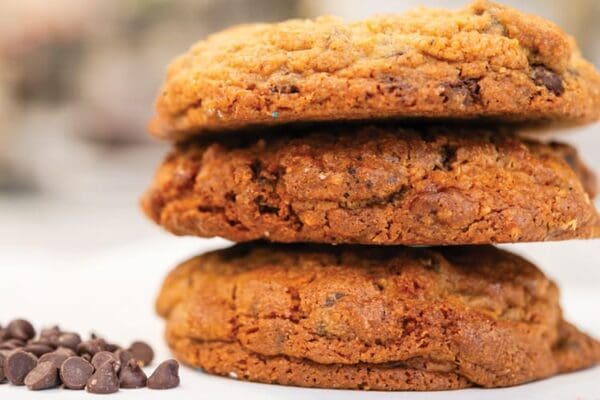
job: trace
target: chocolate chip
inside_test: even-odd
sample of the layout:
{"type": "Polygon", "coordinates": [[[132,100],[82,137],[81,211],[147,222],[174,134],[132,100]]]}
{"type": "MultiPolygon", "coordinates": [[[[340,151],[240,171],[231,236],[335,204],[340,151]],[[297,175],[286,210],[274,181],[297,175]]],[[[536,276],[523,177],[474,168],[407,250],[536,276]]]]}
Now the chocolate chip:
{"type": "Polygon", "coordinates": [[[533,65],[532,68],[532,73],[531,77],[536,85],[545,87],[556,96],[561,96],[564,92],[564,87],[563,82],[560,76],[556,73],[550,70],[546,67],[542,65],[533,65]]]}
{"type": "Polygon", "coordinates": [[[179,366],[178,362],[174,360],[168,360],[161,363],[152,374],[148,379],[147,384],[148,388],[153,389],[168,389],[173,388],[179,385],[180,381],[178,374],[179,366]]]}
{"type": "Polygon", "coordinates": [[[228,191],[224,196],[227,201],[232,202],[236,202],[236,194],[232,191],[228,191]]]}
{"type": "Polygon", "coordinates": [[[91,360],[91,364],[93,365],[95,369],[99,369],[103,364],[109,361],[114,362],[115,368],[119,369],[120,365],[120,361],[116,355],[108,351],[100,351],[93,356],[91,360]]]}
{"type": "Polygon", "coordinates": [[[327,329],[325,324],[323,321],[319,321],[315,326],[315,333],[319,336],[325,336],[327,333],[327,329]]]}
{"type": "Polygon", "coordinates": [[[56,348],[59,346],[58,339],[60,337],[61,333],[57,326],[45,329],[40,334],[40,338],[36,342],[45,344],[51,347],[56,348]]]}
{"type": "Polygon", "coordinates": [[[6,329],[10,338],[26,341],[35,337],[35,330],[31,324],[27,321],[23,319],[17,319],[10,322],[6,329]]]}
{"type": "Polygon", "coordinates": [[[58,338],[58,345],[64,347],[71,349],[76,352],[79,345],[82,341],[79,335],[75,333],[62,333],[58,338]]]}
{"type": "Polygon", "coordinates": [[[325,301],[324,307],[330,307],[336,304],[338,300],[344,297],[346,295],[343,293],[339,292],[335,292],[335,293],[328,295],[325,301]]]}
{"type": "Polygon", "coordinates": [[[262,162],[258,159],[256,159],[251,162],[250,167],[250,168],[252,172],[252,178],[253,180],[257,180],[259,178],[262,171],[264,167],[262,162]]]}
{"type": "Polygon", "coordinates": [[[127,364],[129,360],[134,359],[134,357],[132,353],[128,350],[122,349],[120,349],[115,352],[115,355],[118,359],[121,365],[125,365],[127,364]]]}
{"type": "Polygon", "coordinates": [[[77,346],[77,351],[79,355],[88,354],[92,356],[101,351],[106,350],[106,343],[104,339],[93,337],[92,339],[82,342],[77,346]]]}
{"type": "Polygon", "coordinates": [[[134,359],[140,363],[142,367],[149,365],[153,361],[154,355],[153,349],[146,343],[141,341],[136,341],[131,344],[128,350],[132,354],[134,359]]]}
{"type": "Polygon", "coordinates": [[[147,383],[147,376],[134,359],[130,359],[128,362],[121,367],[121,370],[119,375],[120,387],[129,389],[132,388],[138,388],[145,387],[147,383]]]}
{"type": "Polygon", "coordinates": [[[403,91],[409,91],[413,89],[412,85],[408,83],[403,81],[397,77],[389,75],[384,75],[379,79],[382,83],[382,88],[386,91],[391,94],[395,94],[397,96],[401,96],[403,91]]]}
{"type": "Polygon", "coordinates": [[[115,361],[107,361],[98,368],[88,380],[86,388],[89,393],[100,394],[108,394],[117,392],[119,389],[119,381],[115,371],[115,361]]]}
{"type": "Polygon", "coordinates": [[[258,195],[254,200],[256,204],[260,214],[276,214],[280,211],[279,207],[274,206],[267,203],[267,199],[262,195],[258,195]]]}
{"type": "Polygon", "coordinates": [[[62,365],[71,355],[63,354],[65,353],[58,351],[60,350],[56,350],[56,351],[42,355],[39,359],[39,363],[48,362],[50,362],[59,370],[62,365]]]}
{"type": "Polygon", "coordinates": [[[31,390],[44,390],[59,386],[60,382],[57,367],[51,362],[41,362],[34,369],[29,372],[24,381],[25,385],[31,390]]]}
{"type": "MultiPolygon", "coordinates": [[[[5,327],[0,326],[0,384],[7,381],[16,385],[25,385],[32,390],[41,390],[59,386],[63,382],[65,389],[84,390],[87,384],[89,393],[113,393],[119,390],[120,386],[124,388],[138,388],[146,386],[148,379],[142,368],[153,361],[154,353],[152,349],[146,342],[135,341],[128,349],[124,349],[93,334],[89,340],[83,341],[77,333],[61,331],[58,325],[41,330],[38,337],[32,324],[23,319],[15,319],[5,327]]],[[[153,374],[154,388],[164,389],[179,385],[178,368],[177,361],[171,360],[160,365],[153,374]]],[[[260,173],[261,165],[256,172],[260,173]]]]}
{"type": "Polygon", "coordinates": [[[480,101],[481,99],[481,95],[480,90],[481,90],[478,79],[466,79],[462,81],[464,87],[468,90],[468,94],[465,98],[464,105],[471,105],[480,101]]]}
{"type": "Polygon", "coordinates": [[[54,352],[59,354],[63,354],[69,357],[73,356],[77,356],[77,353],[73,350],[69,348],[63,347],[58,347],[54,352]]]}
{"type": "Polygon", "coordinates": [[[449,101],[456,102],[454,101],[459,101],[466,106],[470,106],[481,101],[481,97],[479,79],[470,78],[466,79],[462,79],[457,82],[447,83],[442,85],[442,95],[445,103],[449,101]]]}
{"type": "Polygon", "coordinates": [[[32,344],[43,345],[49,347],[53,350],[58,347],[58,338],[51,339],[49,338],[40,338],[36,340],[29,340],[27,344],[32,344]]]}
{"type": "Polygon", "coordinates": [[[37,359],[33,354],[20,350],[16,350],[9,355],[5,362],[5,366],[4,371],[7,378],[13,385],[23,385],[26,376],[37,364],[37,359]]]}
{"type": "Polygon", "coordinates": [[[60,336],[61,332],[59,327],[58,326],[54,326],[52,327],[43,329],[40,333],[40,338],[44,339],[47,338],[57,338],[60,336]]]}
{"type": "MultiPolygon", "coordinates": [[[[377,90],[382,93],[394,96],[403,105],[411,107],[415,105],[417,100],[416,97],[416,89],[410,84],[397,77],[389,75],[384,75],[379,79],[381,83],[377,85],[377,90]]],[[[373,94],[367,92],[367,99],[372,98],[373,94]]]]}
{"type": "Polygon", "coordinates": [[[1,352],[0,353],[0,383],[4,382],[6,378],[4,370],[4,368],[6,360],[6,356],[1,352]]]}
{"type": "Polygon", "coordinates": [[[13,350],[15,349],[24,347],[26,343],[22,340],[18,339],[8,339],[0,344],[0,350],[13,350]]]}
{"type": "Polygon", "coordinates": [[[22,349],[25,351],[33,354],[37,357],[39,357],[54,350],[54,348],[46,344],[37,342],[33,342],[33,343],[28,344],[22,349]]]}
{"type": "Polygon", "coordinates": [[[453,162],[456,160],[456,147],[446,144],[445,144],[440,147],[439,153],[440,155],[440,162],[435,164],[434,170],[438,170],[451,171],[453,162]]]}
{"type": "Polygon", "coordinates": [[[112,343],[107,343],[105,347],[105,350],[110,352],[113,353],[117,351],[121,348],[119,345],[112,343]]]}
{"type": "Polygon", "coordinates": [[[60,369],[60,377],[65,387],[74,390],[83,390],[88,380],[92,375],[94,371],[94,367],[87,361],[80,357],[69,357],[62,365],[60,369]]]}
{"type": "Polygon", "coordinates": [[[299,93],[300,89],[296,85],[292,84],[282,84],[280,85],[276,85],[271,87],[271,91],[272,93],[285,94],[290,94],[299,93]]]}

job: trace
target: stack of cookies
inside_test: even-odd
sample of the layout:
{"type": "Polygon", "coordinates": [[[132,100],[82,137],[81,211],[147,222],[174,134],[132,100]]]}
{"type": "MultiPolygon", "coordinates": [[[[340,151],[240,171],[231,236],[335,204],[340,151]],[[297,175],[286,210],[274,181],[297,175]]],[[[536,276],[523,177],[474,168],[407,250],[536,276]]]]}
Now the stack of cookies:
{"type": "Polygon", "coordinates": [[[157,301],[158,313],[167,320],[166,338],[175,355],[186,364],[238,379],[311,387],[398,390],[432,390],[513,385],[587,367],[600,362],[600,344],[562,319],[557,287],[537,267],[518,256],[491,246],[498,243],[584,239],[600,236],[600,219],[591,200],[596,192],[595,179],[571,146],[523,136],[524,128],[591,122],[600,117],[600,75],[580,54],[573,40],[550,22],[485,0],[458,11],[420,9],[403,15],[376,17],[349,25],[333,17],[241,26],[218,33],[199,43],[172,63],[157,103],[157,114],[150,127],[155,135],[176,142],[142,201],[146,214],[175,235],[218,236],[242,243],[187,260],[168,275],[157,301]]]}

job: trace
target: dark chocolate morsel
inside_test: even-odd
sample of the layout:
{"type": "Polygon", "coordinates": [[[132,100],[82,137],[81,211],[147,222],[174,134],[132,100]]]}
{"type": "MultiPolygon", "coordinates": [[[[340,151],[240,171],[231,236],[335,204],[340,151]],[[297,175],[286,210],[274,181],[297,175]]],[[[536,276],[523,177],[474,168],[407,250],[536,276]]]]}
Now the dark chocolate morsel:
{"type": "Polygon", "coordinates": [[[563,82],[561,78],[558,74],[554,72],[542,65],[536,65],[532,67],[532,78],[535,84],[539,86],[544,86],[551,92],[557,96],[563,95],[564,91],[564,87],[563,82]]]}
{"type": "Polygon", "coordinates": [[[8,357],[5,362],[4,372],[8,381],[14,385],[23,385],[25,378],[30,371],[34,369],[37,364],[37,359],[33,354],[20,350],[14,350],[8,357]]]}
{"type": "Polygon", "coordinates": [[[119,389],[119,381],[115,371],[115,361],[107,361],[98,368],[88,380],[86,388],[89,393],[102,394],[108,394],[117,392],[119,389]]]}
{"type": "Polygon", "coordinates": [[[55,326],[47,328],[42,329],[40,333],[40,337],[43,338],[59,336],[61,332],[59,327],[55,325],[55,326]]]}
{"type": "Polygon", "coordinates": [[[39,363],[46,362],[51,362],[57,369],[61,369],[60,368],[66,359],[70,357],[70,355],[65,354],[56,350],[56,351],[49,353],[47,353],[41,356],[38,361],[39,363]]]}
{"type": "Polygon", "coordinates": [[[52,362],[40,362],[34,369],[29,372],[24,381],[25,385],[31,390],[43,390],[52,388],[60,385],[58,370],[52,362]]]}
{"type": "Polygon", "coordinates": [[[132,343],[128,350],[130,351],[133,356],[142,366],[146,366],[150,364],[154,358],[154,354],[153,350],[149,345],[144,342],[138,341],[132,343]]]}
{"type": "Polygon", "coordinates": [[[74,351],[77,351],[77,349],[80,343],[81,343],[81,339],[79,335],[75,333],[62,333],[58,338],[58,345],[64,347],[68,348],[74,351]]]}
{"type": "Polygon", "coordinates": [[[128,350],[124,349],[120,349],[115,352],[115,353],[121,365],[126,365],[129,360],[134,359],[133,354],[128,350]]]}
{"type": "Polygon", "coordinates": [[[168,389],[176,387],[179,385],[180,381],[178,373],[179,369],[179,365],[177,361],[173,360],[168,360],[161,363],[152,374],[148,379],[147,384],[148,388],[153,389],[168,389]]]}
{"type": "Polygon", "coordinates": [[[118,345],[113,343],[106,343],[105,350],[113,353],[117,351],[122,348],[118,345]]]}
{"type": "Polygon", "coordinates": [[[65,347],[58,347],[54,352],[56,353],[63,354],[69,357],[74,356],[78,355],[77,354],[75,351],[69,348],[65,347]]]}
{"type": "Polygon", "coordinates": [[[10,322],[6,328],[8,333],[9,337],[21,340],[26,341],[35,337],[35,330],[31,324],[31,323],[26,320],[22,319],[17,319],[10,322]]]}
{"type": "Polygon", "coordinates": [[[129,389],[132,388],[138,388],[145,387],[147,383],[147,376],[134,359],[130,359],[127,363],[121,367],[121,370],[119,375],[120,387],[129,389]]]}
{"type": "Polygon", "coordinates": [[[93,356],[91,360],[92,364],[96,370],[100,368],[103,364],[109,361],[113,361],[117,372],[120,366],[120,362],[117,356],[111,352],[105,351],[100,351],[93,356]]]}
{"type": "Polygon", "coordinates": [[[12,350],[24,347],[26,343],[22,340],[18,339],[8,339],[0,344],[0,350],[12,350]]]}
{"type": "Polygon", "coordinates": [[[6,360],[6,357],[2,351],[0,351],[0,383],[2,383],[5,381],[6,377],[4,372],[4,368],[6,360]]]}
{"type": "Polygon", "coordinates": [[[37,357],[39,357],[54,350],[54,348],[46,344],[35,342],[33,343],[27,344],[23,349],[24,351],[29,352],[33,354],[37,357]]]}
{"type": "Polygon", "coordinates": [[[77,348],[77,351],[79,355],[88,354],[92,356],[101,351],[106,350],[106,343],[104,339],[99,338],[95,338],[80,343],[77,348]]]}
{"type": "Polygon", "coordinates": [[[94,369],[92,365],[81,357],[70,357],[65,361],[64,361],[60,369],[60,377],[65,387],[74,390],[83,390],[89,378],[93,375],[94,369]]]}

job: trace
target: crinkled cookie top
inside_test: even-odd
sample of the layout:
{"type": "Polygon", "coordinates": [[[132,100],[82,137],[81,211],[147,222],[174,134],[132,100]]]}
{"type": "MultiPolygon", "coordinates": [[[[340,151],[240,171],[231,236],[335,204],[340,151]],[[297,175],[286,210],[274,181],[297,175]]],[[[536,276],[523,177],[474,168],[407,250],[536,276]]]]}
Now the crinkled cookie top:
{"type": "Polygon", "coordinates": [[[156,103],[156,114],[151,123],[151,130],[156,136],[176,140],[202,133],[235,129],[260,124],[358,119],[415,118],[442,118],[471,119],[484,117],[502,121],[580,123],[596,120],[600,115],[600,76],[593,66],[582,58],[574,40],[553,23],[537,16],[524,14],[514,9],[483,0],[479,0],[459,11],[421,8],[398,15],[376,16],[359,22],[347,23],[335,17],[322,17],[312,20],[292,20],[274,24],[254,24],[237,26],[215,34],[198,43],[171,64],[156,103]]]}

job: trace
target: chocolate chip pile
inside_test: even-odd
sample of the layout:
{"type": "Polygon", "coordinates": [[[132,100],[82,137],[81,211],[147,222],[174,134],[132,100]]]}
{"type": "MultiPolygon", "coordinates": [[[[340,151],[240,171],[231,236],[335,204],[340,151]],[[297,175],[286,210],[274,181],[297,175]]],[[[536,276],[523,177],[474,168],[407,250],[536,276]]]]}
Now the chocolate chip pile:
{"type": "Polygon", "coordinates": [[[86,389],[89,393],[103,394],[116,393],[120,388],[127,389],[147,387],[151,389],[169,389],[178,386],[180,381],[178,376],[179,364],[174,360],[168,360],[161,363],[148,378],[141,367],[150,365],[154,357],[154,352],[148,344],[140,341],[134,342],[127,348],[123,348],[93,334],[89,340],[83,341],[78,333],[61,331],[57,326],[42,330],[37,339],[35,329],[28,320],[14,319],[4,329],[0,324],[0,384],[8,382],[17,386],[25,386],[31,390],[44,390],[62,386],[67,389],[76,390],[86,389]]]}

